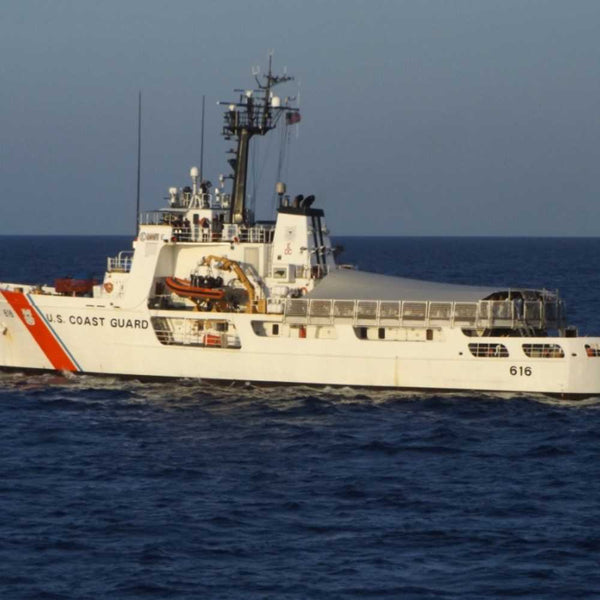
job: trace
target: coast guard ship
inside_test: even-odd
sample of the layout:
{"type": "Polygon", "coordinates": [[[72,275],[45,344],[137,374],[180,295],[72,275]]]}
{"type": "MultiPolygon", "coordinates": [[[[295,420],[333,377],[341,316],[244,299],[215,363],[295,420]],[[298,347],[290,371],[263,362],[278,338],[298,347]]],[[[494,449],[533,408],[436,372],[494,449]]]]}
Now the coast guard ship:
{"type": "Polygon", "coordinates": [[[563,303],[557,293],[546,290],[464,286],[420,281],[363,272],[337,265],[323,210],[316,206],[314,196],[287,196],[285,184],[277,183],[278,208],[275,222],[257,222],[246,202],[249,148],[252,138],[265,135],[279,124],[298,122],[299,110],[274,93],[274,88],[292,78],[273,74],[270,65],[267,74],[256,78],[258,88],[240,93],[238,101],[225,105],[223,135],[234,142],[230,190],[226,191],[226,177],[214,188],[192,167],[190,186],[170,189],[167,207],[140,215],[138,234],[131,249],[108,259],[103,281],[62,279],[51,285],[0,282],[0,367],[145,377],[196,378],[204,380],[373,387],[432,391],[453,390],[538,393],[566,397],[600,395],[600,337],[582,337],[566,323],[563,303]]]}

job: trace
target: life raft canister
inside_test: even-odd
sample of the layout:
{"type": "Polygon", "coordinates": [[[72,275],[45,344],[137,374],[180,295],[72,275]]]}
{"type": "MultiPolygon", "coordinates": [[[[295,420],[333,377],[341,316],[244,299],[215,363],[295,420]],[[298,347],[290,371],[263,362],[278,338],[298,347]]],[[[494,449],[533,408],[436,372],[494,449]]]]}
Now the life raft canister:
{"type": "Polygon", "coordinates": [[[210,333],[206,333],[204,337],[204,344],[207,346],[220,347],[221,345],[221,336],[219,335],[214,334],[210,333]]]}

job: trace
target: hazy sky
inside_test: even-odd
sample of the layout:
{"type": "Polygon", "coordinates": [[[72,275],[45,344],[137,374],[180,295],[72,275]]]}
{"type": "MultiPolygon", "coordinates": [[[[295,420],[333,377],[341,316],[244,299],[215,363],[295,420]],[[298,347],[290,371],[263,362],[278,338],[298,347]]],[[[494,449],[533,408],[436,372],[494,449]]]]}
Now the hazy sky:
{"type": "MultiPolygon", "coordinates": [[[[233,88],[252,87],[251,66],[265,63],[268,50],[274,49],[274,65],[295,75],[300,85],[301,124],[292,141],[287,181],[290,194],[315,194],[334,235],[599,235],[600,225],[600,0],[561,0],[394,0],[169,0],[3,0],[0,16],[0,181],[1,185],[0,234],[124,234],[134,231],[138,89],[143,92],[142,208],[159,208],[169,187],[189,184],[189,167],[199,163],[201,98],[206,95],[205,173],[213,182],[228,169],[225,152],[231,146],[221,138],[222,112],[216,101],[236,99],[233,88]]],[[[257,202],[259,217],[269,218],[274,181],[269,168],[278,158],[279,134],[263,140],[257,163],[264,166],[257,202]]],[[[297,94],[296,84],[281,93],[297,94]]]]}

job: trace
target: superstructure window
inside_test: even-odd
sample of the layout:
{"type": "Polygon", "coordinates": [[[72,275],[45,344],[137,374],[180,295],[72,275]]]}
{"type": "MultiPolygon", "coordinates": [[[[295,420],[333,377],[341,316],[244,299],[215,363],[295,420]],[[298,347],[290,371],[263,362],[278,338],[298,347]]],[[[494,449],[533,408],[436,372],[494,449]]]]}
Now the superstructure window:
{"type": "Polygon", "coordinates": [[[596,344],[587,344],[585,345],[586,355],[589,357],[600,357],[600,345],[596,344]]]}
{"type": "Polygon", "coordinates": [[[489,357],[493,358],[508,357],[509,355],[508,349],[503,344],[495,343],[472,343],[468,345],[469,350],[474,357],[489,357]]]}
{"type": "Polygon", "coordinates": [[[564,358],[564,350],[557,344],[533,344],[531,343],[522,345],[523,350],[526,355],[531,358],[564,358]]]}
{"type": "Polygon", "coordinates": [[[273,278],[275,279],[284,280],[288,281],[288,268],[286,267],[276,267],[273,271],[273,278]]]}

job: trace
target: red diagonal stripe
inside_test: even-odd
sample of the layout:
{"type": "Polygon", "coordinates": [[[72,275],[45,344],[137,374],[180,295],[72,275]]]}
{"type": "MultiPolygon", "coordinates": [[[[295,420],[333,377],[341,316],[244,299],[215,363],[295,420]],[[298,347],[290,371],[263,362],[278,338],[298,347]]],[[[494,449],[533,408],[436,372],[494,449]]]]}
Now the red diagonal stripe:
{"type": "Polygon", "coordinates": [[[77,371],[76,367],[37,312],[29,302],[24,293],[2,290],[1,292],[13,310],[23,323],[53,366],[56,370],[77,371]]]}

